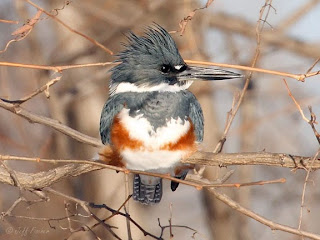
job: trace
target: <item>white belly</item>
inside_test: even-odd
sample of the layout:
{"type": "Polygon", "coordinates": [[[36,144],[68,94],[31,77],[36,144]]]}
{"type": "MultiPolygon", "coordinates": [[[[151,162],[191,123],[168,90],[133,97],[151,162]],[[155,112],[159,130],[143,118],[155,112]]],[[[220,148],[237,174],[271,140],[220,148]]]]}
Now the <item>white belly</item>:
{"type": "Polygon", "coordinates": [[[128,169],[146,171],[150,171],[162,173],[171,173],[172,169],[174,169],[180,161],[188,152],[181,150],[172,151],[161,149],[169,143],[174,144],[184,135],[187,133],[191,126],[190,121],[182,121],[182,119],[169,119],[167,126],[159,127],[155,130],[150,123],[142,114],[135,117],[129,116],[129,109],[123,109],[118,116],[123,125],[127,130],[131,139],[139,140],[143,143],[143,147],[136,149],[125,148],[125,149],[121,151],[121,155],[128,169]]]}
{"type": "Polygon", "coordinates": [[[172,173],[174,169],[179,163],[186,153],[185,151],[172,151],[164,150],[146,151],[148,150],[143,151],[126,149],[120,153],[126,163],[126,167],[129,169],[134,170],[147,171],[161,173],[172,173]]]}

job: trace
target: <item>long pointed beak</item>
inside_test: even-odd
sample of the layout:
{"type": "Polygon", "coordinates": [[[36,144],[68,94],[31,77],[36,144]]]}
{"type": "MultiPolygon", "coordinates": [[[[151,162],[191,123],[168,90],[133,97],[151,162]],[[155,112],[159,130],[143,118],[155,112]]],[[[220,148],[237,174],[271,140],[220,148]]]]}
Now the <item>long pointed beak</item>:
{"type": "Polygon", "coordinates": [[[241,74],[235,73],[233,72],[220,69],[208,68],[204,67],[192,66],[188,66],[187,69],[177,75],[177,77],[179,81],[192,80],[224,80],[228,79],[241,78],[242,76],[241,74]]]}

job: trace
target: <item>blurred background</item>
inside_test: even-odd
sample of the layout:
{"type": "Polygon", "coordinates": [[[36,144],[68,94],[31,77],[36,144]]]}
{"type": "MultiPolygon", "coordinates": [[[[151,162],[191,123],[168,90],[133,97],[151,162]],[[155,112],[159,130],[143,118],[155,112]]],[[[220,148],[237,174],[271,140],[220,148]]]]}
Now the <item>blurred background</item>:
{"type": "MultiPolygon", "coordinates": [[[[249,88],[227,138],[223,152],[254,152],[261,151],[285,153],[296,155],[313,156],[319,147],[311,128],[301,117],[286,89],[281,77],[254,73],[249,88]]],[[[170,189],[169,182],[165,181],[165,192],[160,204],[148,207],[140,205],[130,200],[130,215],[146,230],[156,235],[160,235],[159,218],[162,225],[168,225],[168,219],[172,216],[172,224],[183,225],[197,230],[197,234],[187,228],[173,228],[174,239],[247,239],[297,239],[301,237],[273,230],[238,213],[214,198],[207,192],[182,185],[173,194],[170,189]]],[[[67,5],[61,0],[33,1],[45,9],[53,14],[76,30],[95,39],[116,53],[122,49],[121,42],[126,42],[125,35],[130,29],[137,34],[143,34],[144,28],[155,21],[169,31],[179,30],[179,22],[187,16],[196,8],[204,6],[207,1],[187,0],[130,0],[109,1],[99,0],[76,0],[67,5]]],[[[250,65],[254,56],[256,47],[256,27],[264,1],[248,0],[235,1],[229,0],[216,0],[206,9],[197,11],[192,20],[188,23],[182,36],[178,33],[172,34],[184,59],[201,60],[233,64],[250,65]]],[[[281,1],[273,1],[261,38],[261,52],[256,67],[294,73],[305,73],[320,55],[320,0],[303,0],[281,1]]],[[[50,99],[41,94],[21,106],[34,113],[55,119],[68,126],[93,137],[99,138],[99,123],[101,110],[108,96],[109,67],[84,67],[63,72],[61,80],[50,89],[50,99]]],[[[298,228],[302,192],[306,172],[263,166],[240,166],[230,168],[206,168],[204,176],[212,180],[219,178],[228,170],[236,169],[229,182],[245,182],[286,178],[286,184],[257,186],[221,190],[240,204],[273,221],[298,228]]],[[[0,61],[45,65],[68,65],[112,61],[117,59],[80,36],[73,33],[42,13],[41,19],[25,39],[11,44],[6,51],[0,54],[0,61]]],[[[0,154],[59,159],[90,159],[97,154],[98,149],[78,142],[45,126],[33,124],[0,108],[0,154]]],[[[194,84],[191,89],[202,105],[205,116],[205,140],[200,149],[207,151],[213,151],[223,132],[228,112],[231,108],[233,99],[242,89],[245,80],[241,79],[226,82],[202,83],[194,84]]],[[[65,180],[54,185],[53,188],[77,198],[118,208],[126,199],[124,174],[105,169],[65,180]]],[[[6,217],[0,224],[0,239],[96,239],[91,232],[69,233],[67,220],[53,222],[55,229],[50,227],[47,221],[43,221],[6,217]],[[46,230],[46,234],[6,234],[7,227],[18,229],[35,227],[40,230],[46,230]]],[[[56,76],[50,71],[16,68],[0,67],[0,98],[18,99],[32,92],[56,76]]],[[[4,49],[8,41],[14,38],[11,34],[34,16],[38,11],[24,0],[0,0],[0,19],[18,21],[18,25],[0,22],[0,50],[4,49]]],[[[310,177],[306,192],[302,223],[303,230],[319,233],[320,207],[319,174],[315,171],[310,177]]],[[[311,105],[316,115],[320,116],[320,79],[318,75],[302,83],[292,79],[287,80],[292,93],[301,105],[305,113],[309,117],[307,106],[311,105]]],[[[65,216],[65,199],[51,196],[49,202],[32,204],[22,203],[14,210],[13,215],[53,218],[65,216]]],[[[6,211],[19,196],[18,188],[0,184],[0,212],[6,211]]],[[[37,163],[10,162],[9,167],[24,172],[35,172],[49,170],[53,165],[37,163]]],[[[108,223],[119,228],[113,230],[123,239],[128,239],[125,218],[116,215],[108,223]]],[[[100,239],[113,239],[105,228],[100,226],[93,229],[100,239]]],[[[73,222],[74,228],[95,223],[92,218],[78,217],[78,222],[73,222]]],[[[136,228],[132,226],[132,239],[148,239],[136,228]]],[[[99,217],[108,217],[108,212],[101,210],[96,212],[99,217]]],[[[169,229],[165,230],[164,238],[169,239],[169,229]]],[[[313,70],[320,69],[318,63],[313,70]]]]}

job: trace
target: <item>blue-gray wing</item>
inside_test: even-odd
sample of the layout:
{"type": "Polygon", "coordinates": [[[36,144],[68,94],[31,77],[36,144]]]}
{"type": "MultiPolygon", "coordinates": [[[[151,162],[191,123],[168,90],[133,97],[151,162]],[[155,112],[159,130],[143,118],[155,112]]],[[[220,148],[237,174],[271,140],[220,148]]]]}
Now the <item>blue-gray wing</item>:
{"type": "Polygon", "coordinates": [[[200,105],[198,101],[194,95],[190,92],[190,109],[189,116],[194,126],[196,137],[198,142],[202,142],[203,141],[204,129],[204,119],[202,110],[200,105]]]}
{"type": "Polygon", "coordinates": [[[116,94],[109,98],[102,109],[100,121],[100,134],[103,145],[107,143],[110,144],[110,139],[111,127],[113,123],[114,118],[124,107],[126,103],[125,99],[122,95],[118,94],[116,94]]]}

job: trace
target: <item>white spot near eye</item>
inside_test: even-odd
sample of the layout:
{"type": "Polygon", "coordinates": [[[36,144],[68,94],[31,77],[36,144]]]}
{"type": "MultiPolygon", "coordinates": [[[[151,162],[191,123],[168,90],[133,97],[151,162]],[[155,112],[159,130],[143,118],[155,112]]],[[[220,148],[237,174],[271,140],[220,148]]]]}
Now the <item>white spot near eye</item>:
{"type": "Polygon", "coordinates": [[[184,65],[177,65],[173,67],[177,70],[180,70],[183,66],[184,65]]]}

